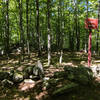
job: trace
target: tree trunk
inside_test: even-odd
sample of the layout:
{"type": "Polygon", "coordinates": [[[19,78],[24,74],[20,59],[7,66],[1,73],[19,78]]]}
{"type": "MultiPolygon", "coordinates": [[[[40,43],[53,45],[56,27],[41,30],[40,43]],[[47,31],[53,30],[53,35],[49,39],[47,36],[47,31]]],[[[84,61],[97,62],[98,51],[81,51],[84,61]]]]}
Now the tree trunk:
{"type": "MultiPolygon", "coordinates": [[[[88,30],[86,30],[85,43],[85,51],[87,54],[88,50],[88,35],[89,37],[88,33],[89,34],[88,30]]],[[[86,18],[88,18],[88,0],[86,0],[87,8],[87,13],[86,18]]]]}
{"type": "Polygon", "coordinates": [[[96,46],[96,50],[99,55],[99,35],[100,29],[99,31],[100,25],[100,0],[98,2],[98,30],[97,37],[96,46]]]}
{"type": "Polygon", "coordinates": [[[80,23],[78,18],[78,24],[77,29],[78,27],[78,32],[77,37],[78,35],[77,40],[77,51],[80,51],[80,23]]]}
{"type": "Polygon", "coordinates": [[[77,1],[77,51],[80,51],[80,20],[78,16],[79,14],[79,9],[78,4],[79,6],[79,1],[77,1]]]}
{"type": "Polygon", "coordinates": [[[29,58],[30,56],[30,46],[29,42],[30,38],[29,29],[29,13],[28,15],[29,9],[28,11],[29,5],[28,7],[29,0],[26,0],[26,18],[27,28],[26,32],[27,30],[27,50],[29,58]]]}
{"type": "Polygon", "coordinates": [[[5,29],[6,33],[6,40],[5,49],[7,54],[9,54],[9,0],[6,1],[6,8],[7,6],[6,10],[7,8],[6,13],[6,31],[5,29]]]}
{"type": "Polygon", "coordinates": [[[61,30],[61,26],[60,22],[61,24],[60,20],[61,16],[60,9],[61,11],[60,6],[60,2],[59,0],[58,6],[57,19],[57,28],[56,26],[57,30],[56,28],[57,32],[56,37],[57,48],[57,52],[59,58],[59,54],[58,53],[59,53],[60,43],[60,38],[61,30]]]}
{"type": "Polygon", "coordinates": [[[48,38],[48,66],[50,66],[51,62],[51,38],[50,31],[51,33],[50,28],[50,1],[52,0],[47,0],[47,26],[48,38]]]}
{"type": "Polygon", "coordinates": [[[24,60],[23,55],[24,57],[24,36],[23,29],[23,25],[22,12],[23,14],[22,9],[22,0],[19,0],[19,21],[20,33],[20,38],[21,50],[20,60],[24,60]],[[22,55],[22,59],[21,57],[22,55]]]}
{"type": "Polygon", "coordinates": [[[79,29],[79,24],[78,13],[78,1],[76,0],[74,0],[75,9],[74,10],[74,15],[75,19],[74,17],[75,27],[76,39],[76,50],[79,51],[80,47],[80,43],[78,42],[80,42],[79,38],[80,38],[79,34],[80,36],[79,31],[78,27],[79,29]]]}
{"type": "Polygon", "coordinates": [[[40,39],[40,34],[39,21],[39,0],[36,0],[36,15],[37,21],[36,25],[37,37],[38,50],[38,56],[42,55],[41,54],[41,50],[40,39]]]}
{"type": "Polygon", "coordinates": [[[64,24],[65,26],[64,19],[64,0],[63,0],[61,1],[60,2],[60,6],[61,12],[60,10],[61,16],[61,21],[60,22],[61,26],[60,24],[61,28],[60,41],[60,56],[59,63],[61,64],[62,63],[63,55],[63,42],[64,30],[64,26],[65,28],[64,24]]]}

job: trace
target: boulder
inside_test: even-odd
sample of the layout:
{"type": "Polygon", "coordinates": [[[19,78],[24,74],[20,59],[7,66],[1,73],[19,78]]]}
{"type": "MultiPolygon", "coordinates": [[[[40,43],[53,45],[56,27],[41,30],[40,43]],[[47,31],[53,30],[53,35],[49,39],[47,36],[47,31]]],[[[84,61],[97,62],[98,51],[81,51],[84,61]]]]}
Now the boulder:
{"type": "Polygon", "coordinates": [[[30,75],[34,74],[33,73],[33,70],[34,66],[29,66],[31,67],[26,67],[24,70],[24,72],[29,74],[30,75]]]}
{"type": "Polygon", "coordinates": [[[33,75],[33,70],[34,66],[29,66],[31,67],[26,67],[23,72],[24,75],[24,79],[26,79],[30,78],[30,75],[33,75]]]}
{"type": "Polygon", "coordinates": [[[0,71],[0,80],[9,79],[10,79],[10,74],[8,72],[0,71]]]}
{"type": "Polygon", "coordinates": [[[23,73],[19,72],[15,72],[13,76],[13,80],[15,83],[19,83],[19,82],[23,81],[24,78],[23,73]]]}
{"type": "Polygon", "coordinates": [[[24,79],[24,83],[35,83],[35,81],[31,79],[24,79]]]}
{"type": "Polygon", "coordinates": [[[5,87],[9,87],[13,86],[14,83],[11,81],[7,79],[5,79],[1,81],[1,84],[5,87]]]}
{"type": "Polygon", "coordinates": [[[43,82],[44,87],[46,87],[46,89],[53,89],[57,86],[58,82],[58,79],[57,79],[51,78],[53,79],[50,79],[46,81],[43,82]]]}
{"type": "Polygon", "coordinates": [[[91,82],[93,78],[93,73],[91,69],[87,67],[81,66],[77,67],[73,67],[69,66],[71,67],[65,67],[64,69],[67,75],[66,75],[69,80],[78,82],[78,83],[86,85],[87,84],[91,82]]]}
{"type": "Polygon", "coordinates": [[[67,84],[57,89],[53,92],[53,96],[55,96],[59,95],[73,91],[75,88],[76,90],[79,85],[75,83],[72,82],[72,83],[67,84]]]}
{"type": "Polygon", "coordinates": [[[24,79],[28,79],[29,78],[29,74],[25,72],[23,72],[23,77],[24,79]]]}
{"type": "Polygon", "coordinates": [[[55,72],[54,74],[54,78],[63,78],[61,77],[66,78],[67,78],[67,73],[65,71],[61,71],[59,72],[55,72]]]}

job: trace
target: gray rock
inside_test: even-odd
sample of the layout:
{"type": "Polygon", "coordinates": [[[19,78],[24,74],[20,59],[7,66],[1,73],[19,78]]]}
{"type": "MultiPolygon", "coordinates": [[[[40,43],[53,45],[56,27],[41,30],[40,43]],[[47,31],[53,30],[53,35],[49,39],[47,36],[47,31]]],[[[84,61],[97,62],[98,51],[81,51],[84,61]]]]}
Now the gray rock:
{"type": "Polygon", "coordinates": [[[36,84],[34,83],[36,82],[31,79],[24,79],[24,83],[33,83],[36,84]]]}
{"type": "Polygon", "coordinates": [[[33,74],[40,77],[42,80],[44,76],[44,71],[42,63],[41,64],[40,60],[38,60],[37,63],[36,63],[34,68],[33,69],[33,74]]]}

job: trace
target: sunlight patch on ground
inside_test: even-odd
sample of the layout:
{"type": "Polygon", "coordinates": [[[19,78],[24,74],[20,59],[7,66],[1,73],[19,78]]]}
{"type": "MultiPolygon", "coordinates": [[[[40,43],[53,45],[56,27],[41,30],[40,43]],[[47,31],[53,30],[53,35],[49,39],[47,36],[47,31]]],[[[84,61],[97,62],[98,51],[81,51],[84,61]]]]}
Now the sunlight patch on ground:
{"type": "Polygon", "coordinates": [[[74,66],[75,68],[75,66],[72,62],[66,63],[64,62],[60,65],[65,66],[74,66]]]}
{"type": "Polygon", "coordinates": [[[42,100],[43,97],[48,94],[46,91],[42,91],[44,92],[38,93],[40,94],[35,97],[36,99],[37,100],[42,100]]]}
{"type": "Polygon", "coordinates": [[[14,97],[15,99],[12,100],[30,100],[30,98],[28,97],[24,98],[26,97],[18,97],[20,96],[16,94],[14,97]]]}

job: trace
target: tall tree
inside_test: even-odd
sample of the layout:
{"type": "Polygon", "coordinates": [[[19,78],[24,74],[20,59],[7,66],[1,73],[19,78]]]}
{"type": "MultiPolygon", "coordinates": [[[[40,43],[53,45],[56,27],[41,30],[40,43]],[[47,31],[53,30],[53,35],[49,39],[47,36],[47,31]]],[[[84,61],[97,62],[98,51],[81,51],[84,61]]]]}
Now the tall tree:
{"type": "Polygon", "coordinates": [[[60,39],[61,27],[61,19],[60,21],[61,15],[61,0],[59,0],[58,2],[58,6],[57,10],[58,8],[57,15],[57,28],[56,26],[57,30],[57,35],[56,33],[57,39],[56,37],[57,41],[56,39],[57,43],[58,50],[59,52],[60,43],[60,39]]]}
{"type": "MultiPolygon", "coordinates": [[[[88,30],[86,30],[85,41],[85,52],[88,52],[88,30]]],[[[88,8],[89,10],[88,6],[89,2],[88,4],[88,0],[86,0],[87,12],[86,18],[88,18],[88,8]]]]}
{"type": "MultiPolygon", "coordinates": [[[[74,30],[73,32],[74,28],[74,25],[71,25],[74,15],[72,15],[72,19],[70,16],[68,19],[68,23],[69,23],[67,27],[68,27],[68,32],[69,36],[68,34],[69,42],[69,48],[72,52],[74,49],[74,41],[75,43],[74,34],[74,30]]],[[[67,7],[69,7],[73,5],[73,1],[72,3],[71,1],[70,6],[67,7]]],[[[68,15],[71,16],[70,10],[68,15]]]]}
{"type": "Polygon", "coordinates": [[[9,0],[6,0],[6,31],[5,29],[6,33],[6,37],[5,35],[6,39],[5,48],[7,55],[9,52],[9,0]]]}
{"type": "Polygon", "coordinates": [[[50,22],[50,1],[52,0],[47,0],[47,26],[48,38],[48,67],[51,63],[51,36],[50,31],[51,33],[50,22]]]}
{"type": "Polygon", "coordinates": [[[26,32],[27,30],[27,44],[28,56],[30,53],[30,46],[29,42],[30,38],[29,29],[29,13],[28,15],[29,9],[29,0],[26,0],[26,18],[27,28],[26,32]]]}
{"type": "Polygon", "coordinates": [[[22,13],[23,15],[22,6],[22,0],[19,0],[19,21],[20,33],[20,39],[21,49],[22,59],[20,60],[23,60],[24,48],[24,39],[23,26],[23,22],[22,13]]]}
{"type": "Polygon", "coordinates": [[[40,39],[40,34],[39,21],[39,0],[36,0],[36,20],[37,18],[36,25],[37,37],[38,49],[38,56],[42,55],[41,54],[41,50],[40,39]]]}
{"type": "Polygon", "coordinates": [[[96,46],[96,50],[98,54],[99,48],[99,36],[100,28],[99,30],[100,26],[100,0],[98,0],[98,33],[95,35],[97,35],[96,46]]]}
{"type": "Polygon", "coordinates": [[[78,52],[80,48],[80,38],[79,25],[78,12],[78,0],[74,0],[74,6],[75,4],[74,12],[75,16],[74,21],[75,19],[74,23],[75,21],[75,28],[76,40],[76,48],[78,52]]]}
{"type": "Polygon", "coordinates": [[[64,29],[64,24],[65,26],[64,21],[64,0],[59,0],[60,12],[60,28],[59,26],[60,30],[60,34],[59,39],[60,37],[59,43],[60,41],[59,50],[60,54],[59,63],[61,64],[62,63],[63,49],[63,43],[64,29]]]}

